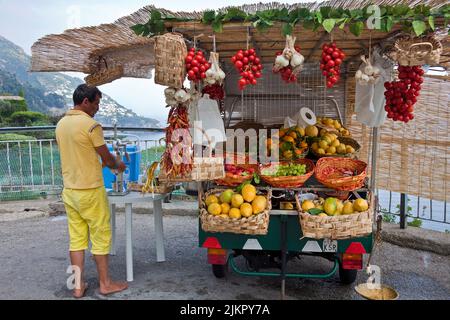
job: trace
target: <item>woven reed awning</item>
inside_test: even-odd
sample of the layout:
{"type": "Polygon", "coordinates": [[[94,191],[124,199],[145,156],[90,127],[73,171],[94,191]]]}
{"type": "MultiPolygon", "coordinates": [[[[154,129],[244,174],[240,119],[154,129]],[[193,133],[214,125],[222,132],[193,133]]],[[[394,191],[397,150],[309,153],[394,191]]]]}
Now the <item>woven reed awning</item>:
{"type": "MultiPolygon", "coordinates": [[[[111,24],[68,30],[62,34],[45,36],[32,46],[32,64],[31,71],[74,71],[92,74],[105,68],[105,60],[109,67],[123,67],[123,77],[147,78],[154,63],[153,39],[136,36],[130,28],[136,24],[145,24],[148,20],[150,13],[155,7],[147,6],[132,14],[124,17],[111,24]]],[[[236,51],[245,47],[247,42],[247,30],[250,26],[251,46],[255,47],[264,62],[272,63],[276,52],[284,49],[285,41],[281,31],[282,25],[276,24],[265,32],[261,33],[251,27],[251,23],[229,23],[224,25],[223,33],[216,33],[216,44],[222,60],[227,62],[236,51]]],[[[246,5],[238,7],[248,13],[270,9],[285,8],[289,10],[304,7],[315,10],[323,6],[339,7],[345,9],[361,8],[372,3],[393,5],[401,3],[412,5],[425,4],[437,9],[447,2],[438,0],[421,1],[413,0],[381,0],[377,1],[369,0],[333,0],[331,1],[286,5],[277,3],[246,5]]],[[[367,29],[358,37],[354,36],[347,27],[342,30],[336,27],[332,34],[333,40],[346,52],[347,60],[359,62],[359,56],[367,49],[370,38],[373,45],[385,43],[387,39],[391,39],[400,32],[400,27],[394,27],[389,34],[367,29]]],[[[204,12],[173,12],[163,9],[158,9],[162,15],[192,20],[187,22],[171,21],[166,22],[166,27],[182,34],[188,41],[201,34],[198,45],[208,51],[213,50],[213,41],[209,36],[214,34],[211,27],[200,22],[204,12]]],[[[330,35],[321,29],[315,32],[297,26],[294,32],[302,49],[302,54],[310,61],[319,61],[321,53],[320,46],[322,42],[330,40],[330,35]]],[[[441,66],[450,66],[450,49],[446,34],[442,36],[444,50],[441,60],[441,66]]]]}

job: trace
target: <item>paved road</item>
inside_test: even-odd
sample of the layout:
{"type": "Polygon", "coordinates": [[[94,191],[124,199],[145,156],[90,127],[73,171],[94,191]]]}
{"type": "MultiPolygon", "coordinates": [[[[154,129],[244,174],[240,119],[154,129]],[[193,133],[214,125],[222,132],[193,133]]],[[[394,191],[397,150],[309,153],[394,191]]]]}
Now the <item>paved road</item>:
{"type": "MultiPolygon", "coordinates": [[[[197,220],[193,217],[168,216],[164,218],[167,263],[156,263],[153,227],[153,217],[149,215],[134,215],[135,261],[135,280],[127,291],[108,298],[111,299],[192,299],[196,300],[215,299],[223,300],[256,299],[280,299],[280,281],[274,278],[244,277],[232,273],[225,279],[216,279],[212,274],[210,266],[206,262],[206,251],[197,247],[197,220]]],[[[65,286],[68,275],[65,272],[68,266],[66,220],[39,217],[20,221],[0,223],[0,299],[71,299],[70,293],[65,286]]],[[[384,243],[373,259],[373,263],[381,266],[383,273],[383,282],[397,289],[401,299],[450,299],[450,257],[444,257],[431,253],[407,249],[384,243]]],[[[287,299],[361,299],[354,291],[352,286],[342,286],[336,277],[328,280],[310,280],[288,279],[286,286],[287,299]]],[[[112,274],[115,279],[125,279],[125,252],[124,217],[121,213],[118,217],[118,255],[111,258],[112,274]]],[[[302,261],[290,263],[293,272],[327,271],[331,267],[329,262],[320,258],[306,257],[302,261]]],[[[95,263],[88,258],[86,274],[90,284],[86,299],[106,299],[97,293],[98,283],[96,279],[95,263]]],[[[364,282],[367,277],[360,272],[357,282],[364,282]]]]}

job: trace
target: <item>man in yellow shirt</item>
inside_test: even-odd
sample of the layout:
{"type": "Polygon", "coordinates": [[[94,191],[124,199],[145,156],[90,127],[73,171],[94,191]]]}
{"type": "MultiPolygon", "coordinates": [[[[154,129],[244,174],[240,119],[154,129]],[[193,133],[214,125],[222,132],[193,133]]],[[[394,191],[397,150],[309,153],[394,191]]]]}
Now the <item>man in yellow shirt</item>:
{"type": "Polygon", "coordinates": [[[73,291],[74,298],[80,298],[84,296],[87,286],[83,279],[85,252],[88,248],[89,238],[92,244],[91,251],[96,262],[100,286],[100,293],[106,295],[124,290],[129,286],[124,282],[114,282],[110,279],[108,271],[108,261],[111,243],[111,234],[109,206],[102,173],[102,164],[99,159],[100,156],[104,165],[122,173],[126,168],[123,162],[113,156],[109,151],[105,142],[101,125],[93,119],[99,108],[99,104],[103,94],[95,87],[90,87],[86,85],[80,85],[75,91],[73,97],[75,107],[67,112],[65,116],[58,124],[56,130],[56,137],[60,153],[64,188],[62,196],[67,213],[70,242],[70,256],[72,265],[79,268],[80,274],[76,282],[79,286],[73,291]]]}

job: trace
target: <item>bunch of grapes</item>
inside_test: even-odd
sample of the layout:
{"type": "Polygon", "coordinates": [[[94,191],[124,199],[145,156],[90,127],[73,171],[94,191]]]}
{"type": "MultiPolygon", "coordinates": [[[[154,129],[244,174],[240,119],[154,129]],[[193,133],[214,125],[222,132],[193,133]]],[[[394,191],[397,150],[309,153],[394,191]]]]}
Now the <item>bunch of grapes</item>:
{"type": "Polygon", "coordinates": [[[275,172],[272,168],[264,169],[262,172],[263,175],[276,176],[276,177],[293,176],[300,176],[306,174],[306,165],[304,164],[298,164],[290,163],[292,164],[284,165],[280,165],[276,167],[276,171],[275,172]]]}

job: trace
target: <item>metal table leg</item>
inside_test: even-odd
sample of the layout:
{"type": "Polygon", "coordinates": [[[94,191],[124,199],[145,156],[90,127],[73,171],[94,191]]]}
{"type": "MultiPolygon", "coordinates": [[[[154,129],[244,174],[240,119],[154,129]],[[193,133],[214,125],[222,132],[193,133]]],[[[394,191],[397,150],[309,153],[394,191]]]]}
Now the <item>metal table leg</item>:
{"type": "Polygon", "coordinates": [[[132,253],[133,248],[132,241],[132,205],[131,203],[127,203],[126,205],[125,203],[126,225],[126,254],[127,276],[127,281],[130,282],[134,281],[133,270],[133,251],[132,253]]]}
{"type": "Polygon", "coordinates": [[[160,200],[154,200],[153,204],[154,218],[155,230],[156,246],[157,262],[165,262],[165,256],[163,230],[163,222],[162,203],[162,199],[158,199],[160,200]]]}
{"type": "Polygon", "coordinates": [[[111,204],[110,207],[110,217],[111,225],[112,241],[111,246],[110,255],[116,255],[116,206],[115,204],[111,204]]]}
{"type": "Polygon", "coordinates": [[[285,300],[285,290],[286,278],[287,258],[287,250],[288,252],[287,243],[287,219],[285,216],[281,216],[281,257],[282,261],[281,270],[281,300],[285,300]]]}

